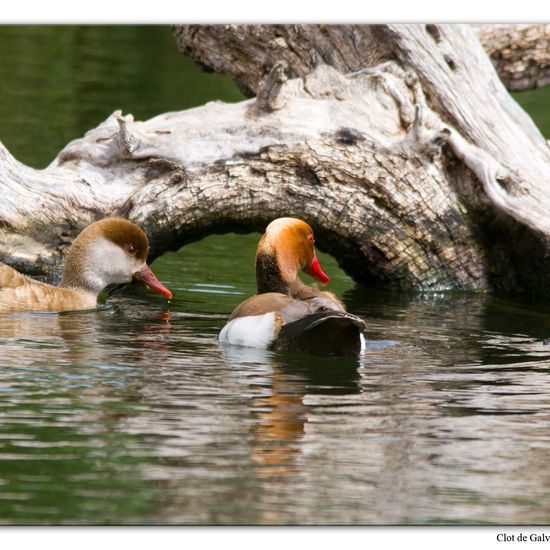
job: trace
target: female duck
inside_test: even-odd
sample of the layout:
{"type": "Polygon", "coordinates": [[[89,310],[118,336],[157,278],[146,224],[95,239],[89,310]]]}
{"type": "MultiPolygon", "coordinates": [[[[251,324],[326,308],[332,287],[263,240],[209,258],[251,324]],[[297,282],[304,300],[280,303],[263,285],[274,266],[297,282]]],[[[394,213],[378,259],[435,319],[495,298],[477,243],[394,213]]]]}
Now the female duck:
{"type": "Polygon", "coordinates": [[[33,311],[63,311],[91,309],[96,307],[99,295],[108,285],[129,283],[135,277],[151,289],[171,299],[172,293],[160,283],[146,262],[149,247],[146,235],[139,227],[127,220],[120,218],[107,218],[92,224],[82,231],[67,252],[61,284],[57,287],[36,281],[21,274],[9,266],[0,263],[0,312],[33,311]]]}
{"type": "Polygon", "coordinates": [[[315,286],[307,286],[299,279],[299,272],[303,271],[316,279],[324,286],[330,279],[322,270],[315,254],[313,231],[307,223],[295,218],[279,218],[269,224],[258,245],[256,259],[257,294],[241,303],[233,312],[219,336],[219,342],[253,347],[292,351],[301,351],[326,355],[357,356],[364,345],[363,331],[366,325],[361,319],[346,312],[344,306],[332,293],[321,291],[315,286]]]}

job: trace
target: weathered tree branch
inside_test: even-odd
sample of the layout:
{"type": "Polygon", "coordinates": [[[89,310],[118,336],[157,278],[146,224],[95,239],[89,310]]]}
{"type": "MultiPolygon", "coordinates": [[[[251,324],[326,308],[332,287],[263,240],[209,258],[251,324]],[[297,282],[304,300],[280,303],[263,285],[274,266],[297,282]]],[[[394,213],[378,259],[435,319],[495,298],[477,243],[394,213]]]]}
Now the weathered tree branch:
{"type": "Polygon", "coordinates": [[[490,57],[501,79],[507,88],[512,91],[520,91],[539,88],[550,84],[550,24],[508,24],[484,25],[475,25],[475,30],[486,52],[490,57]]]}
{"type": "Polygon", "coordinates": [[[374,37],[376,26],[362,25],[181,25],[173,28],[179,50],[193,59],[205,69],[226,74],[233,78],[245,95],[255,96],[264,75],[276,63],[284,63],[290,78],[304,77],[320,65],[329,65],[345,74],[368,66],[372,66],[388,58],[385,45],[374,37]]]}
{"type": "MultiPolygon", "coordinates": [[[[255,95],[264,73],[277,62],[285,62],[290,76],[295,77],[305,76],[320,64],[329,64],[343,73],[356,71],[368,66],[372,66],[394,57],[391,46],[378,39],[376,32],[384,25],[186,25],[173,27],[179,50],[207,69],[226,74],[234,78],[244,93],[250,96],[255,95]]],[[[545,86],[550,83],[550,25],[532,24],[528,25],[477,25],[473,27],[486,52],[491,58],[500,77],[510,91],[519,91],[545,86]]],[[[434,40],[438,40],[439,25],[430,24],[425,26],[434,40]]]]}
{"type": "MultiPolygon", "coordinates": [[[[215,231],[262,230],[271,219],[285,215],[305,218],[314,226],[319,247],[332,253],[355,279],[369,285],[435,290],[455,288],[484,290],[497,288],[548,292],[547,274],[550,270],[550,158],[548,146],[528,116],[511,100],[469,25],[382,25],[330,28],[317,36],[311,28],[289,27],[278,44],[284,53],[278,59],[275,45],[259,35],[249,43],[232,27],[215,27],[202,56],[202,64],[238,66],[240,85],[254,87],[258,98],[231,105],[215,102],[187,111],[162,115],[141,123],[116,113],[81,139],[71,142],[48,168],[39,172],[18,164],[4,148],[0,153],[0,259],[28,272],[54,275],[67,244],[82,227],[104,215],[125,215],[142,226],[150,236],[153,257],[215,231]],[[370,61],[353,70],[364,40],[370,42],[370,61]],[[339,68],[316,62],[322,44],[323,58],[339,68]]],[[[197,49],[195,26],[178,34],[191,37],[197,49]]]]}

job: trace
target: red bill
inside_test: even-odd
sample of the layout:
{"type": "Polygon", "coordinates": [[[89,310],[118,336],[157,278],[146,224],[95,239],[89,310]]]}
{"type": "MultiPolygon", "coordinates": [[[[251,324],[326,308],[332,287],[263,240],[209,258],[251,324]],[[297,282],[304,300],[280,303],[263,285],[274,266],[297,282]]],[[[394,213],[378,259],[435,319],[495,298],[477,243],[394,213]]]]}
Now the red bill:
{"type": "Polygon", "coordinates": [[[309,268],[303,270],[311,276],[319,281],[322,285],[326,285],[331,279],[325,274],[321,268],[316,255],[314,258],[309,268]]]}
{"type": "Polygon", "coordinates": [[[145,264],[144,268],[134,274],[134,277],[146,285],[150,289],[163,295],[170,299],[173,297],[172,292],[160,283],[160,282],[147,264],[145,264]]]}

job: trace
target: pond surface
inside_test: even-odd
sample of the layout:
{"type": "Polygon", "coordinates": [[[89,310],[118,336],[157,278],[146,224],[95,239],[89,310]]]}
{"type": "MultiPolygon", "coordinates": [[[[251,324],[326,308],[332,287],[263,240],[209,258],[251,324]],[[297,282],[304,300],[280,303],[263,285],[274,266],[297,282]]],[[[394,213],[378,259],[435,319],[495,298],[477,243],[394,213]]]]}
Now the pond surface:
{"type": "MultiPolygon", "coordinates": [[[[339,273],[331,286],[342,295],[349,309],[367,320],[368,351],[359,361],[267,352],[219,346],[215,339],[232,307],[254,290],[251,266],[257,235],[212,236],[154,262],[154,270],[176,295],[171,303],[139,286],[126,288],[95,312],[0,316],[0,519],[1,523],[194,524],[548,523],[550,516],[550,477],[545,468],[550,446],[550,346],[542,341],[550,335],[550,304],[493,296],[451,294],[416,296],[358,289],[339,273]],[[213,255],[225,269],[211,269],[213,255]]],[[[327,272],[335,272],[334,260],[320,255],[327,272]]]]}
{"type": "MultiPolygon", "coordinates": [[[[320,263],[332,278],[328,288],[342,297],[349,310],[366,319],[368,350],[358,361],[222,347],[215,338],[235,305],[255,291],[253,257],[259,235],[214,235],[157,259],[152,268],[175,295],[170,302],[138,285],[126,287],[95,311],[80,313],[2,315],[0,321],[0,524],[546,524],[550,523],[550,477],[545,468],[550,448],[550,318],[550,301],[515,296],[455,293],[413,295],[360,288],[338,268],[335,259],[320,253],[320,263]]],[[[126,113],[142,107],[140,118],[187,107],[183,82],[196,82],[193,93],[214,75],[200,76],[189,63],[182,77],[177,68],[182,63],[165,28],[149,27],[0,28],[0,138],[24,163],[45,166],[66,142],[94,126],[119,107],[126,113]],[[25,119],[34,76],[55,57],[67,65],[68,80],[88,83],[74,94],[74,113],[53,101],[25,119]],[[171,70],[177,94],[167,85],[150,90],[171,70]],[[151,65],[152,51],[163,52],[163,63],[151,65]],[[80,63],[82,50],[96,59],[96,63],[80,63]],[[149,88],[149,98],[139,95],[138,82],[149,88]],[[37,119],[47,106],[51,121],[37,119]],[[41,138],[35,154],[30,137],[41,138]],[[135,61],[123,66],[124,57],[135,61]]],[[[227,100],[240,97],[230,82],[221,79],[201,97],[218,92],[227,100]]],[[[63,85],[49,96],[66,98],[68,87],[63,85]]]]}

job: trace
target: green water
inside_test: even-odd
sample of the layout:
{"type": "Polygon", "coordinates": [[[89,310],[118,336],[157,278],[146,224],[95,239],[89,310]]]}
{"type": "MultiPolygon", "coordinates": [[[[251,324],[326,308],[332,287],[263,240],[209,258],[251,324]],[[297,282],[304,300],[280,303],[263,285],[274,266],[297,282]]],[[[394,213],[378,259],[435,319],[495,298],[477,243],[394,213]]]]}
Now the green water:
{"type": "MultiPolygon", "coordinates": [[[[154,261],[153,270],[175,294],[171,303],[142,287],[130,286],[96,310],[84,313],[7,315],[0,317],[0,524],[335,524],[457,523],[546,524],[550,521],[550,479],[545,467],[550,445],[550,345],[550,302],[511,296],[449,293],[421,295],[374,291],[356,286],[329,256],[319,253],[320,263],[332,278],[329,289],[342,297],[349,309],[368,320],[368,352],[356,361],[220,347],[215,338],[233,307],[254,291],[253,261],[258,235],[214,235],[154,261]]],[[[238,100],[240,96],[231,80],[202,73],[177,53],[172,37],[165,27],[0,27],[0,138],[19,160],[36,167],[46,166],[69,140],[80,136],[119,108],[139,119],[200,104],[211,99],[238,100]]],[[[537,121],[544,120],[548,89],[524,96],[537,121]]]]}

